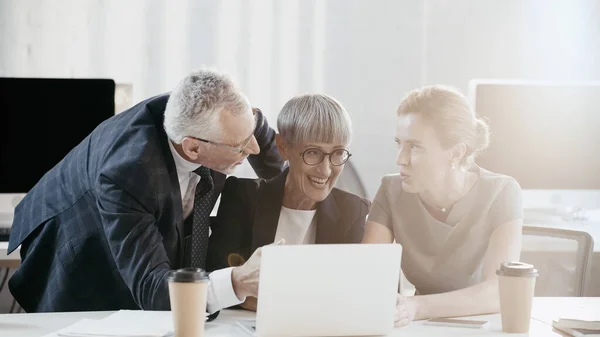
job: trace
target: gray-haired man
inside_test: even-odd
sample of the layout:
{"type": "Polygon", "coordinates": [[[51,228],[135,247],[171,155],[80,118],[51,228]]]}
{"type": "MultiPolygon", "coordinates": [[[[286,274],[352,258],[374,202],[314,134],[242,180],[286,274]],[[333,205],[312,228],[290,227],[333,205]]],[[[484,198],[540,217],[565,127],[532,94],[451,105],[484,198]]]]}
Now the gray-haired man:
{"type": "MultiPolygon", "coordinates": [[[[169,310],[169,299],[166,276],[170,270],[186,266],[205,268],[210,213],[224,184],[226,176],[247,157],[258,176],[267,178],[276,176],[284,170],[284,163],[277,154],[274,133],[258,109],[252,109],[246,98],[227,76],[211,71],[201,70],[186,76],[171,93],[148,99],[101,124],[38,182],[16,209],[9,244],[9,252],[21,245],[22,264],[8,283],[12,294],[27,312],[135,309],[169,310]]],[[[240,303],[244,298],[244,285],[232,283],[231,268],[212,272],[208,302],[209,313],[240,303]]],[[[253,278],[254,269],[247,266],[236,273],[244,272],[253,278]]]]}

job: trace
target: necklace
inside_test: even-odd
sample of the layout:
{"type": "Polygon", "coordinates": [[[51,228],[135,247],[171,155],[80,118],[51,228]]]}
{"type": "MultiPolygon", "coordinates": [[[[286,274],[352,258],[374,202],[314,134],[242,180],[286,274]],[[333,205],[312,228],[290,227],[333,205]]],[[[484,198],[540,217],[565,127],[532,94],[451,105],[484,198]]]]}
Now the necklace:
{"type": "Polygon", "coordinates": [[[441,213],[446,213],[447,209],[445,208],[439,208],[435,206],[431,205],[429,205],[439,211],[443,212],[441,213]]]}
{"type": "MultiPolygon", "coordinates": [[[[446,213],[449,209],[445,207],[441,208],[435,206],[427,203],[423,201],[419,194],[419,198],[423,204],[425,204],[443,213],[446,213]]],[[[465,173],[465,176],[463,184],[463,192],[465,192],[465,189],[467,180],[467,176],[465,173]]],[[[452,208],[456,202],[462,198],[463,197],[461,197],[450,205],[449,207],[452,208]]]]}
{"type": "MultiPolygon", "coordinates": [[[[444,207],[445,208],[439,208],[428,203],[423,200],[419,194],[418,197],[419,199],[423,205],[431,207],[443,213],[446,213],[448,209],[444,207]]],[[[452,207],[453,205],[449,206],[452,207]]]]}

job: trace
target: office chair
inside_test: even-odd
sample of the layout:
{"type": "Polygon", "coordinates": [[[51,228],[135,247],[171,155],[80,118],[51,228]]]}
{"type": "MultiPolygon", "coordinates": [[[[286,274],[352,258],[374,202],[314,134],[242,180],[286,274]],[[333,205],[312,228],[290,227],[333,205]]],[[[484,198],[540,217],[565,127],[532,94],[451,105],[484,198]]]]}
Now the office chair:
{"type": "Polygon", "coordinates": [[[588,276],[591,265],[591,261],[593,250],[593,239],[587,232],[554,228],[531,226],[523,226],[523,240],[521,254],[521,262],[533,264],[539,272],[536,283],[535,296],[560,297],[580,297],[585,296],[588,276]]]}
{"type": "Polygon", "coordinates": [[[336,183],[336,187],[338,188],[357,195],[365,198],[369,198],[368,194],[361,178],[353,163],[349,160],[345,165],[343,170],[338,179],[336,183]]]}

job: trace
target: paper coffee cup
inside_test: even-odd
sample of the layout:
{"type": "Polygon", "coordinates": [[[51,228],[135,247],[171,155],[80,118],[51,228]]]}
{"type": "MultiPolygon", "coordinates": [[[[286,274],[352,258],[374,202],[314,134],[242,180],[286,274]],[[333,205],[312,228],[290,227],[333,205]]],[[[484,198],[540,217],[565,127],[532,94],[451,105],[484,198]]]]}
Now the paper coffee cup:
{"type": "Polygon", "coordinates": [[[535,287],[535,282],[539,272],[532,265],[519,262],[504,262],[496,272],[498,276],[499,294],[502,325],[502,331],[509,333],[525,333],[529,331],[532,303],[535,287]]]}
{"type": "Polygon", "coordinates": [[[168,282],[171,308],[173,319],[175,333],[175,337],[202,337],[204,333],[208,280],[208,274],[201,269],[191,268],[185,268],[170,272],[167,278],[168,282]]]}

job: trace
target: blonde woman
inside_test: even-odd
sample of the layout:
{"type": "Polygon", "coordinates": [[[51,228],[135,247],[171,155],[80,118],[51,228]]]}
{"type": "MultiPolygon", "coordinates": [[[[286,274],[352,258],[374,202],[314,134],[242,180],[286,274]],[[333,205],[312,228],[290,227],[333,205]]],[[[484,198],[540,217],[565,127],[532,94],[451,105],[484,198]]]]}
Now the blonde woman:
{"type": "Polygon", "coordinates": [[[520,186],[514,178],[479,168],[473,159],[489,145],[488,125],[476,116],[463,94],[451,88],[440,86],[430,86],[411,91],[402,101],[397,111],[396,141],[399,149],[396,163],[399,167],[399,174],[385,176],[374,200],[365,228],[363,243],[389,243],[395,240],[403,246],[402,269],[406,277],[416,287],[416,296],[406,298],[398,295],[396,325],[401,326],[416,320],[437,317],[463,316],[499,312],[496,270],[504,260],[519,260],[523,211],[520,186]]]}

